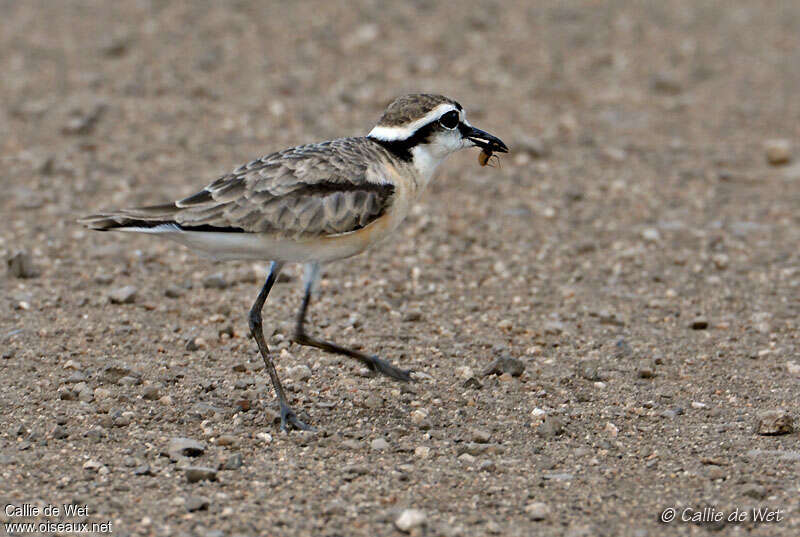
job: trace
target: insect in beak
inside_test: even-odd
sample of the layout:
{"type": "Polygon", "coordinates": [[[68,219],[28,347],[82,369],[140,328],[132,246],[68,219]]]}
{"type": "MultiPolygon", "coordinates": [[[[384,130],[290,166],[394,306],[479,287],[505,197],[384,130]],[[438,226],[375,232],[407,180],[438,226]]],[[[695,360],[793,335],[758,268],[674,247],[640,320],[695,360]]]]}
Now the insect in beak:
{"type": "Polygon", "coordinates": [[[492,150],[485,148],[479,153],[478,158],[479,164],[482,166],[486,166],[495,167],[495,164],[489,164],[491,159],[494,158],[494,163],[496,163],[497,167],[500,167],[500,160],[498,156],[494,154],[492,150]]]}

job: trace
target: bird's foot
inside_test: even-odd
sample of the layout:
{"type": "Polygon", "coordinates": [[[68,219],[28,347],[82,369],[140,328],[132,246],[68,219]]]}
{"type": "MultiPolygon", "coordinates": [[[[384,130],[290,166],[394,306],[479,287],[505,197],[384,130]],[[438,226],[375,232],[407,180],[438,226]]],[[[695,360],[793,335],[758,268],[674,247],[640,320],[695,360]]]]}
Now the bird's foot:
{"type": "Polygon", "coordinates": [[[412,370],[406,370],[398,368],[390,363],[376,356],[368,356],[366,364],[369,369],[376,373],[379,373],[398,381],[405,382],[410,382],[413,380],[411,376],[412,370]]]}
{"type": "Polygon", "coordinates": [[[280,405],[280,411],[281,423],[280,430],[287,433],[290,427],[296,430],[316,431],[316,429],[300,420],[292,409],[285,403],[280,405]]]}

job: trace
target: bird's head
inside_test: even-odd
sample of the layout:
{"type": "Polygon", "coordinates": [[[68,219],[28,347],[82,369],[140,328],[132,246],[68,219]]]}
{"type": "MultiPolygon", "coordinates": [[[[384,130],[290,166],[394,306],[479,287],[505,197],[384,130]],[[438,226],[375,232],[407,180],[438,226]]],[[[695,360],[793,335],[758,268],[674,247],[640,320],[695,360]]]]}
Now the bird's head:
{"type": "Polygon", "coordinates": [[[466,112],[458,102],[445,96],[429,94],[411,94],[397,98],[387,107],[378,123],[369,133],[368,137],[384,146],[397,157],[414,165],[420,173],[429,177],[438,165],[449,155],[458,150],[473,147],[478,147],[487,152],[507,152],[508,148],[500,139],[471,125],[466,118],[466,112]]]}

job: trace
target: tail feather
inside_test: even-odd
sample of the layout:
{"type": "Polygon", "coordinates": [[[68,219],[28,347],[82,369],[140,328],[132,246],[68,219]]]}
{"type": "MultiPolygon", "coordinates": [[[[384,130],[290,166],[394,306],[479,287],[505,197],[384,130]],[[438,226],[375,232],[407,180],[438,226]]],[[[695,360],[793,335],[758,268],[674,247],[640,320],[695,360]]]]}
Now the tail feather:
{"type": "Polygon", "coordinates": [[[105,231],[109,230],[131,228],[146,229],[166,225],[179,226],[175,219],[178,208],[174,203],[105,212],[86,216],[77,221],[91,229],[105,231]]]}
{"type": "Polygon", "coordinates": [[[181,231],[239,233],[243,233],[244,229],[238,227],[224,226],[202,223],[193,223],[184,212],[179,218],[179,215],[184,209],[174,203],[112,211],[91,215],[81,218],[78,222],[93,230],[106,231],[112,230],[151,233],[157,233],[181,231]]]}

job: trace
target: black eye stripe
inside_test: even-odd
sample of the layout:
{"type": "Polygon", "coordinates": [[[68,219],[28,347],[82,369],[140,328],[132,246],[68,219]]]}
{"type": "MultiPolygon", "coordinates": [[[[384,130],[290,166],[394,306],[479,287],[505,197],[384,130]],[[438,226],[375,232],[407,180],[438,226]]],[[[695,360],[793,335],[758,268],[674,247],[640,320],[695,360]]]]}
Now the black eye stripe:
{"type": "Polygon", "coordinates": [[[453,129],[457,127],[459,123],[459,115],[457,111],[451,110],[440,117],[439,121],[441,125],[448,129],[453,129]]]}

